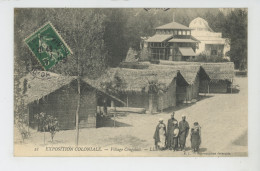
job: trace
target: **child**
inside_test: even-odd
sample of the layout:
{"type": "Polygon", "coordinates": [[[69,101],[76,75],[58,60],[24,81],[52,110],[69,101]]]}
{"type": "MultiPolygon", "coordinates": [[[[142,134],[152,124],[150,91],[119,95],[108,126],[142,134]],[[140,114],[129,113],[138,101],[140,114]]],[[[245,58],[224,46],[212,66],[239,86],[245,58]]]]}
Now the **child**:
{"type": "Polygon", "coordinates": [[[178,122],[176,121],[172,122],[174,123],[173,130],[173,144],[172,144],[174,152],[175,151],[177,151],[178,147],[178,141],[179,131],[178,122]]]}

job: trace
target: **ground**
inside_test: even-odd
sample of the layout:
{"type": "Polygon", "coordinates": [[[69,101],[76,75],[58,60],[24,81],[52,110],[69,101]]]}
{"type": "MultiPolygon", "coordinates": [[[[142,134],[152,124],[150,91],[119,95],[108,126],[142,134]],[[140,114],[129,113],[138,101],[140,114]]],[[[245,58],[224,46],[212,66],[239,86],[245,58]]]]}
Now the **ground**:
{"type": "MultiPolygon", "coordinates": [[[[247,77],[236,77],[234,82],[240,86],[240,92],[235,94],[210,94],[205,96],[201,93],[201,100],[193,104],[187,105],[183,105],[177,108],[167,110],[161,113],[151,115],[147,114],[128,114],[116,118],[116,127],[113,127],[113,120],[107,121],[105,127],[85,129],[80,130],[79,146],[84,147],[102,147],[102,153],[81,152],[80,155],[89,155],[93,156],[97,155],[116,156],[195,156],[199,155],[206,156],[247,156],[248,147],[247,142],[248,120],[248,96],[247,77]],[[199,122],[202,129],[202,142],[199,154],[193,154],[190,148],[190,137],[187,138],[186,149],[185,153],[180,151],[174,152],[166,150],[167,151],[153,151],[154,142],[153,139],[153,135],[159,118],[163,118],[166,124],[173,110],[175,112],[175,118],[180,122],[182,114],[186,115],[188,121],[191,127],[195,121],[199,122]],[[130,152],[131,149],[136,152],[130,152]],[[122,147],[123,151],[119,152],[122,147]]],[[[46,150],[44,146],[55,147],[64,146],[75,146],[75,130],[69,130],[67,131],[61,131],[56,134],[54,138],[54,142],[50,141],[50,134],[46,132],[46,141],[44,145],[43,138],[43,133],[36,132],[32,132],[30,139],[20,143],[18,138],[15,139],[16,144],[15,148],[21,150],[20,146],[26,147],[31,147],[32,143],[36,147],[44,148],[46,150]]]]}

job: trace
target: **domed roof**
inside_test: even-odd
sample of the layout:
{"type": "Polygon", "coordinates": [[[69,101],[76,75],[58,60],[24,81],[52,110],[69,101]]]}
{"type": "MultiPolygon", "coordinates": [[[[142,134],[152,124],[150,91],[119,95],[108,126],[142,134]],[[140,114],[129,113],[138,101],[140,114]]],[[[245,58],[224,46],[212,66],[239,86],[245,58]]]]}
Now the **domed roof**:
{"type": "Polygon", "coordinates": [[[190,22],[189,27],[189,28],[199,31],[212,31],[212,29],[208,26],[208,22],[202,18],[198,17],[196,18],[190,22]]]}

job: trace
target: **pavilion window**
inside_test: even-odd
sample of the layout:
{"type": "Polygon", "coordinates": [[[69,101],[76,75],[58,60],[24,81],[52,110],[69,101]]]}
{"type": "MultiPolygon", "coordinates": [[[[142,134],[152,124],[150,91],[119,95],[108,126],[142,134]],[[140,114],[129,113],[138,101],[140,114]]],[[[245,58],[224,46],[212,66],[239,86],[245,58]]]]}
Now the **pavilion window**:
{"type": "Polygon", "coordinates": [[[178,31],[178,35],[182,35],[182,31],[178,31]]]}

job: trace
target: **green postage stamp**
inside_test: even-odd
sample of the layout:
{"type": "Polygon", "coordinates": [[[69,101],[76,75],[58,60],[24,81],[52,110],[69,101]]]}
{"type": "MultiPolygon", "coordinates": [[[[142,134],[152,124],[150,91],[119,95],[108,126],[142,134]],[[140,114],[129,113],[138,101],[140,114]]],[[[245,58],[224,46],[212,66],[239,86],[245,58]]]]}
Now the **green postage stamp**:
{"type": "Polygon", "coordinates": [[[35,32],[25,39],[25,43],[26,43],[33,54],[34,54],[45,70],[48,70],[62,60],[71,54],[72,54],[72,52],[68,46],[50,22],[49,22],[40,28],[35,32]]]}

